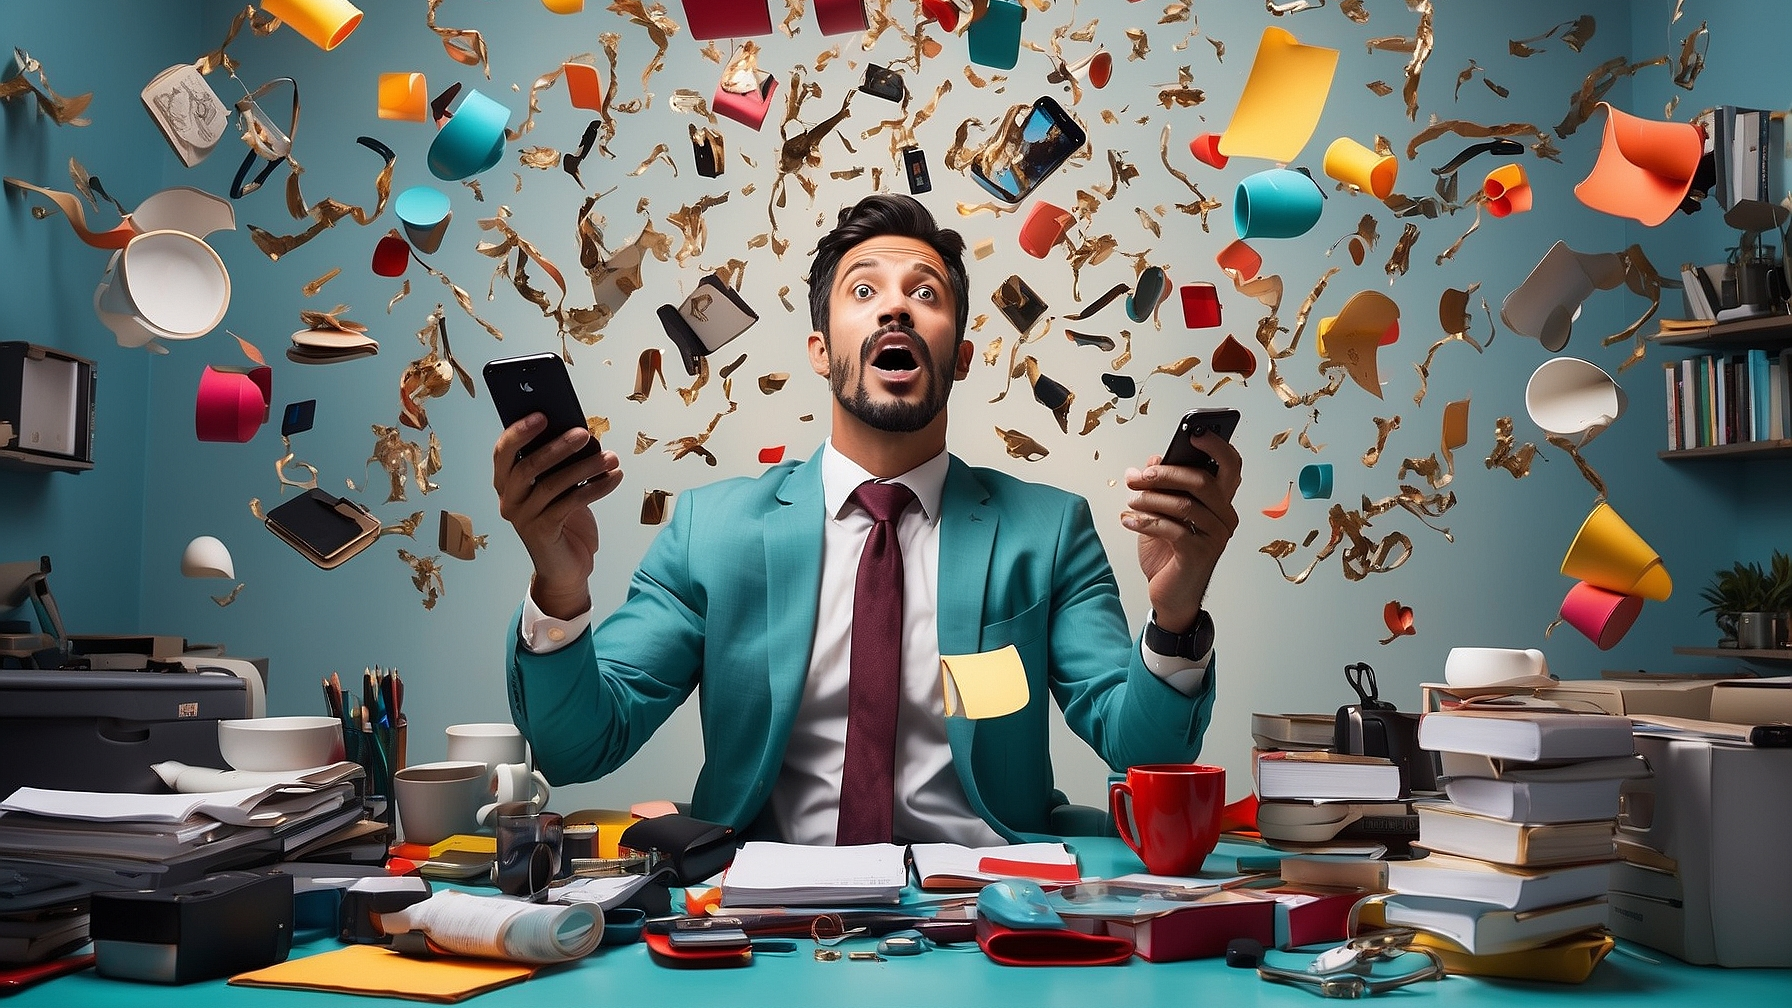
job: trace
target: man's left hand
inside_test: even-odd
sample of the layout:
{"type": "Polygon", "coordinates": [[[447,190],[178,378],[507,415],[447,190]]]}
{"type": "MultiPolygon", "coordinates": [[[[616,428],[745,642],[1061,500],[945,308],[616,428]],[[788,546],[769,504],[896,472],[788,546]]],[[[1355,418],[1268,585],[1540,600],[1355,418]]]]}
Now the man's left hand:
{"type": "Polygon", "coordinates": [[[1170,633],[1183,633],[1193,628],[1214,569],[1240,519],[1232,503],[1242,479],[1242,457],[1229,442],[1210,432],[1193,441],[1217,462],[1217,474],[1195,467],[1162,464],[1160,456],[1153,456],[1143,469],[1127,469],[1126,485],[1135,493],[1121,519],[1124,526],[1139,533],[1139,560],[1149,584],[1149,594],[1158,627],[1170,633]]]}

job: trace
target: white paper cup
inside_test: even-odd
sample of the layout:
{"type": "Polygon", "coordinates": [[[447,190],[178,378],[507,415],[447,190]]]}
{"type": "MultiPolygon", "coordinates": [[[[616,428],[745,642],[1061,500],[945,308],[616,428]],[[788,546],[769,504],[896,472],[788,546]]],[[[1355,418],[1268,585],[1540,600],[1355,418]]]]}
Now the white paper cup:
{"type": "Polygon", "coordinates": [[[1482,687],[1519,679],[1549,676],[1547,662],[1543,653],[1535,649],[1515,649],[1484,647],[1454,647],[1448,654],[1445,665],[1445,680],[1452,687],[1482,687]]]}

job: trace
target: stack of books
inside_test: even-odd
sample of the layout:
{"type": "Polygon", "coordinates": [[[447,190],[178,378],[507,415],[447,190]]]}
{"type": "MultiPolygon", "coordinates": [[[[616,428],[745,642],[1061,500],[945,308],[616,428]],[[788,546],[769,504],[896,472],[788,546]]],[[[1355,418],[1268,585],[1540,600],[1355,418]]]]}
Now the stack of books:
{"type": "Polygon", "coordinates": [[[1773,352],[1757,348],[1735,353],[1695,356],[1664,364],[1668,450],[1674,450],[1782,440],[1789,436],[1788,424],[1792,417],[1792,350],[1773,352]]]}
{"type": "Polygon", "coordinates": [[[1421,831],[1416,845],[1430,852],[1427,858],[1388,865],[1387,923],[1418,927],[1449,938],[1472,956],[1491,956],[1522,952],[1576,939],[1606,924],[1609,865],[1615,856],[1614,837],[1622,780],[1647,773],[1636,754],[1628,717],[1531,709],[1427,713],[1419,726],[1420,746],[1440,753],[1448,801],[1417,803],[1421,831]]]}
{"type": "Polygon", "coordinates": [[[1263,839],[1283,849],[1365,854],[1380,857],[1392,851],[1402,853],[1417,833],[1417,820],[1406,797],[1400,768],[1389,759],[1333,752],[1334,716],[1315,714],[1258,714],[1252,718],[1254,786],[1259,799],[1258,826],[1263,839]]]}

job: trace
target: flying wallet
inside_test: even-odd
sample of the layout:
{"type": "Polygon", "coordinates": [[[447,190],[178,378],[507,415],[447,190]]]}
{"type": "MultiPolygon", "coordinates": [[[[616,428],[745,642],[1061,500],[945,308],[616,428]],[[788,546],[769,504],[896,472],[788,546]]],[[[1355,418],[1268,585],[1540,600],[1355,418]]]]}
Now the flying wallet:
{"type": "Polygon", "coordinates": [[[376,518],[357,503],[314,488],[268,512],[263,522],[271,531],[319,568],[333,569],[363,550],[378,538],[381,526],[376,518]]]}
{"type": "Polygon", "coordinates": [[[738,294],[713,273],[701,278],[695,291],[677,308],[667,304],[660,306],[657,313],[664,329],[679,351],[688,374],[694,376],[699,372],[699,360],[724,346],[756,323],[760,317],[738,294]]]}

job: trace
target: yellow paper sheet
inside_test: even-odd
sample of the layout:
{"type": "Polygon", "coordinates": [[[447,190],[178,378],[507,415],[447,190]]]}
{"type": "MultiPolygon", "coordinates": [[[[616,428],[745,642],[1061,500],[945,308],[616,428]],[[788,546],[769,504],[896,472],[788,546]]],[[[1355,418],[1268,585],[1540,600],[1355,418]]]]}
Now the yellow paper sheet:
{"type": "Polygon", "coordinates": [[[961,715],[974,720],[999,717],[1014,713],[1025,707],[1030,699],[1025,667],[1015,646],[1009,645],[996,651],[977,654],[941,656],[945,711],[948,716],[961,715]]]}
{"type": "Polygon", "coordinates": [[[1281,163],[1292,162],[1313,134],[1323,110],[1339,57],[1338,50],[1301,44],[1290,32],[1274,26],[1265,29],[1251,71],[1232,118],[1219,143],[1219,152],[1228,157],[1260,157],[1281,163]]]}
{"type": "Polygon", "coordinates": [[[525,964],[458,958],[417,959],[372,945],[352,945],[337,950],[288,961],[230,978],[231,985],[271,987],[381,996],[451,1004],[534,976],[534,968],[525,964]]]}

